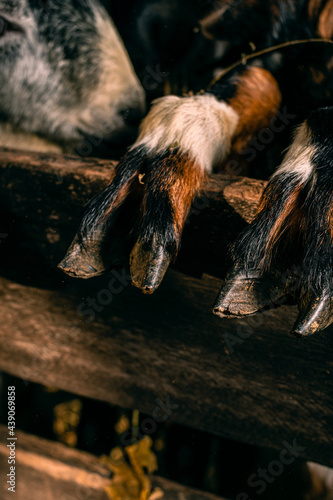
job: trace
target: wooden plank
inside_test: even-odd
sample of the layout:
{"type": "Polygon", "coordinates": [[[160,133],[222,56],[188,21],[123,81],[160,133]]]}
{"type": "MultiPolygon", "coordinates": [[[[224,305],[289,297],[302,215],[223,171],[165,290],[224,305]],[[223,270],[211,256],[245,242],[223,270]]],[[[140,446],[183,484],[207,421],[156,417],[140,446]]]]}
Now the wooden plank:
{"type": "Polygon", "coordinates": [[[0,370],[34,381],[125,407],[138,409],[154,416],[163,402],[172,405],[164,414],[172,421],[251,444],[282,449],[286,442],[302,447],[301,457],[327,465],[333,465],[332,440],[333,406],[332,357],[333,337],[332,328],[311,338],[297,339],[288,335],[296,310],[283,308],[244,320],[220,320],[209,312],[219,287],[219,280],[205,276],[201,281],[171,270],[157,293],[148,298],[130,286],[128,277],[109,276],[86,281],[73,281],[71,285],[57,291],[34,289],[1,279],[0,315],[3,326],[0,335],[0,370]],[[87,311],[95,307],[95,318],[87,311]]]}
{"type": "MultiPolygon", "coordinates": [[[[3,260],[7,263],[4,270],[8,276],[9,270],[14,273],[15,263],[20,262],[20,270],[17,274],[26,274],[22,266],[26,262],[26,267],[32,266],[28,255],[33,253],[39,264],[51,265],[55,266],[63,257],[75,233],[83,207],[88,200],[105,188],[114,174],[115,163],[108,161],[37,154],[0,150],[0,165],[1,233],[8,233],[8,238],[1,242],[0,267],[3,260]],[[19,257],[25,252],[25,261],[19,257]]],[[[180,256],[176,264],[177,268],[188,273],[199,276],[203,272],[220,277],[223,272],[226,247],[253,217],[265,182],[243,178],[220,175],[213,175],[205,188],[202,196],[195,201],[185,229],[180,256]]],[[[128,255],[124,255],[124,263],[128,263],[128,255]]]]}
{"type": "MultiPolygon", "coordinates": [[[[3,281],[3,296],[0,310],[8,328],[0,336],[1,348],[0,361],[3,369],[38,382],[44,382],[85,395],[152,413],[156,397],[170,397],[180,409],[170,416],[173,420],[229,437],[257,444],[278,447],[284,439],[297,439],[306,449],[303,456],[332,465],[330,431],[332,423],[332,361],[330,350],[332,343],[332,328],[312,339],[299,340],[288,338],[287,333],[295,315],[293,309],[287,308],[248,320],[226,322],[212,317],[209,311],[219,286],[218,281],[208,278],[198,281],[170,272],[167,280],[155,297],[142,297],[128,287],[121,293],[112,292],[112,302],[107,309],[99,301],[109,302],[108,294],[100,291],[108,287],[110,276],[86,283],[70,281],[70,288],[60,292],[34,291],[3,281]],[[97,307],[105,310],[97,313],[94,323],[86,323],[88,306],[83,304],[90,297],[97,300],[97,307]]],[[[0,249],[7,250],[6,259],[2,258],[6,272],[11,274],[26,257],[22,258],[22,248],[37,255],[38,267],[43,259],[47,266],[57,263],[63,255],[73,235],[82,207],[87,200],[106,186],[114,171],[111,162],[9,152],[0,153],[0,188],[3,212],[2,225],[9,222],[8,238],[1,244],[0,249]]],[[[185,232],[178,268],[192,272],[206,272],[217,276],[222,273],[226,246],[253,215],[264,184],[260,181],[214,176],[202,199],[198,200],[185,232]]],[[[36,277],[34,272],[30,281],[34,284],[36,277]]]]}
{"type": "MultiPolygon", "coordinates": [[[[81,451],[70,449],[66,446],[20,432],[17,432],[16,463],[16,493],[8,492],[7,475],[9,469],[8,462],[8,450],[6,446],[8,431],[4,426],[0,426],[0,494],[2,500],[8,500],[14,497],[19,500],[110,500],[104,489],[110,483],[110,472],[102,465],[97,457],[81,451]]],[[[153,477],[152,482],[154,488],[159,488],[164,494],[162,500],[222,500],[213,495],[202,492],[192,490],[159,477],[153,477]]]]}

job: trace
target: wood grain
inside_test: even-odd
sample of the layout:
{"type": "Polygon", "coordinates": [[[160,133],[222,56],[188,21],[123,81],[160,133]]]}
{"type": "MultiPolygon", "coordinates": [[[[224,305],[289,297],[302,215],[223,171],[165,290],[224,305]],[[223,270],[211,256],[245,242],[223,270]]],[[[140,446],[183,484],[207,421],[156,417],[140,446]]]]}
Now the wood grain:
{"type": "Polygon", "coordinates": [[[333,407],[332,356],[333,337],[331,328],[309,339],[296,339],[287,334],[296,312],[286,307],[246,320],[221,320],[212,315],[210,308],[220,285],[219,280],[205,276],[202,280],[187,277],[175,271],[170,271],[158,292],[150,297],[143,296],[135,289],[110,276],[82,282],[78,281],[57,291],[34,289],[1,279],[0,317],[4,326],[0,334],[0,370],[23,378],[124,407],[135,408],[152,415],[159,404],[157,400],[175,405],[167,417],[172,421],[251,444],[282,449],[284,440],[304,447],[302,457],[327,465],[333,465],[332,440],[333,407]],[[89,298],[99,309],[94,318],[87,312],[89,298]],[[111,282],[114,293],[106,294],[111,282]]]}

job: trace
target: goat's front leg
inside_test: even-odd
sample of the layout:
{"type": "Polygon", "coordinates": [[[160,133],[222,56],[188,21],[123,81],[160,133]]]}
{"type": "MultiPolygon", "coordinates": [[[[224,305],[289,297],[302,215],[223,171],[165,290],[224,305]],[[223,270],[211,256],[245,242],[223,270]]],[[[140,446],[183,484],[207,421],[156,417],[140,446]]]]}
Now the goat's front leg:
{"type": "Polygon", "coordinates": [[[232,265],[215,305],[214,312],[221,317],[241,317],[253,314],[289,296],[293,296],[298,299],[300,312],[292,331],[295,335],[307,335],[326,328],[333,320],[333,141],[332,125],[333,121],[333,107],[320,109],[312,113],[298,129],[293,142],[283,162],[268,184],[263,194],[257,215],[252,223],[239,238],[234,245],[231,253],[232,265]]]}
{"type": "Polygon", "coordinates": [[[257,130],[269,125],[280,104],[280,94],[277,84],[270,73],[261,68],[249,67],[235,72],[228,78],[215,84],[211,90],[200,95],[182,98],[173,96],[161,98],[155,102],[150,112],[143,122],[139,138],[117,167],[116,176],[107,189],[88,204],[76,238],[61,266],[67,273],[80,277],[89,277],[105,270],[113,260],[109,241],[118,241],[117,222],[127,200],[135,190],[140,191],[140,199],[135,211],[126,215],[133,218],[130,229],[132,242],[130,265],[133,284],[147,293],[152,293],[159,285],[169,264],[176,256],[179,249],[182,232],[191,204],[203,185],[206,177],[217,165],[222,164],[233,149],[237,151],[245,147],[252,136],[257,130]]]}

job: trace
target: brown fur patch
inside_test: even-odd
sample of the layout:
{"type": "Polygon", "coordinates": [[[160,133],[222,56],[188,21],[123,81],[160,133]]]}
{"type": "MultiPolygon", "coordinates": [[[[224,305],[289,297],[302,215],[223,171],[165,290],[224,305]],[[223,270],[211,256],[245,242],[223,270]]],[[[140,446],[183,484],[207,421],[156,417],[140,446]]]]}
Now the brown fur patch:
{"type": "Polygon", "coordinates": [[[278,85],[276,81],[269,71],[256,67],[251,67],[240,76],[236,94],[229,102],[231,106],[239,115],[239,123],[234,136],[232,147],[233,152],[239,153],[246,148],[251,138],[260,130],[269,127],[270,124],[279,108],[281,101],[281,93],[278,85]]]}
{"type": "Polygon", "coordinates": [[[328,0],[328,1],[325,6],[320,15],[319,19],[318,28],[318,32],[321,37],[330,39],[333,38],[333,0],[328,0]]]}
{"type": "Polygon", "coordinates": [[[311,76],[313,83],[318,85],[322,84],[325,80],[326,77],[324,73],[318,69],[311,66],[309,69],[311,74],[311,76]]]}
{"type": "Polygon", "coordinates": [[[196,195],[202,186],[206,178],[206,174],[202,170],[187,154],[172,154],[164,160],[164,168],[160,171],[158,175],[152,177],[151,182],[162,192],[166,192],[171,202],[173,212],[175,233],[177,237],[180,237],[188,214],[192,203],[196,195]]]}
{"type": "Polygon", "coordinates": [[[227,9],[230,8],[230,2],[219,1],[216,6],[205,18],[200,21],[200,25],[202,33],[205,37],[210,39],[214,39],[214,34],[210,30],[215,27],[216,24],[227,9]]]}
{"type": "MultiPolygon", "coordinates": [[[[234,5],[231,0],[216,0],[213,5],[210,12],[200,21],[200,24],[202,33],[206,38],[213,39],[215,38],[214,28],[220,19],[227,10],[232,9],[241,8],[236,1],[234,5]]],[[[242,8],[246,2],[246,7],[251,7],[255,6],[258,2],[258,0],[248,0],[245,2],[243,1],[242,8]]]]}
{"type": "MultiPolygon", "coordinates": [[[[132,176],[119,190],[113,201],[106,209],[101,220],[102,223],[110,217],[113,211],[114,212],[121,205],[132,190],[133,184],[137,176],[137,173],[134,173],[132,176]]],[[[112,179],[111,184],[113,181],[112,179]]]]}
{"type": "Polygon", "coordinates": [[[332,71],[333,69],[333,57],[328,61],[327,65],[327,69],[328,71],[332,71]]]}
{"type": "Polygon", "coordinates": [[[311,21],[316,21],[319,15],[323,0],[309,0],[308,5],[308,11],[309,17],[311,21]]]}
{"type": "MultiPolygon", "coordinates": [[[[299,185],[293,190],[284,206],[283,210],[275,222],[270,232],[265,251],[265,266],[269,265],[270,261],[278,243],[281,242],[282,237],[285,237],[287,241],[291,238],[295,239],[295,234],[302,234],[305,230],[305,222],[299,196],[303,186],[299,185]]],[[[259,212],[268,207],[273,205],[280,196],[280,189],[266,189],[259,206],[259,212]]]]}

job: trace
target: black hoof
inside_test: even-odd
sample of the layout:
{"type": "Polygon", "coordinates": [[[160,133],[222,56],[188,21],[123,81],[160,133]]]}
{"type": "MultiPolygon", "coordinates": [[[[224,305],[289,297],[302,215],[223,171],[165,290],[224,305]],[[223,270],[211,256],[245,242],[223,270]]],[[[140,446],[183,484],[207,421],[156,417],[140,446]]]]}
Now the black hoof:
{"type": "Polygon", "coordinates": [[[79,243],[77,238],[75,238],[62,261],[58,264],[58,268],[67,274],[73,277],[86,279],[103,274],[107,268],[101,257],[99,245],[94,248],[95,244],[90,244],[88,250],[79,243]]]}
{"type": "Polygon", "coordinates": [[[142,290],[146,294],[152,294],[159,286],[172,260],[172,255],[165,250],[164,247],[153,242],[143,245],[142,241],[139,239],[132,250],[130,258],[130,268],[133,285],[142,290]]]}
{"type": "Polygon", "coordinates": [[[286,280],[278,273],[267,273],[263,274],[258,271],[252,271],[246,274],[243,269],[235,271],[228,275],[216,300],[213,310],[214,314],[222,318],[228,318],[250,316],[264,310],[269,306],[280,305],[289,292],[290,283],[286,280]]]}
{"type": "Polygon", "coordinates": [[[302,298],[299,307],[300,311],[297,319],[292,329],[291,334],[298,337],[302,337],[311,335],[328,327],[333,321],[333,299],[327,292],[318,297],[313,294],[313,292],[307,292],[302,298]]]}

